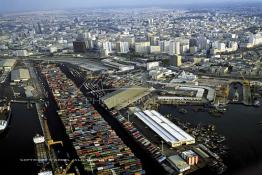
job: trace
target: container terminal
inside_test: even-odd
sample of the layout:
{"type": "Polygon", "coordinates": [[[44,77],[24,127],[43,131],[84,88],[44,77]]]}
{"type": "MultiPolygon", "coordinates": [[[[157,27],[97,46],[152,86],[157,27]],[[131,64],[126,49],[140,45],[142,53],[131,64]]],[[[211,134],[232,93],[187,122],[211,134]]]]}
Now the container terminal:
{"type": "Polygon", "coordinates": [[[132,174],[145,174],[140,161],[132,152],[121,140],[111,128],[108,124],[88,101],[86,97],[81,93],[72,81],[68,79],[64,73],[55,65],[49,65],[46,67],[42,67],[42,74],[44,74],[53,93],[53,95],[59,107],[59,111],[57,111],[61,119],[65,126],[66,131],[76,150],[80,160],[84,166],[86,171],[90,173],[103,174],[110,174],[110,173],[131,175],[132,174]]]}
{"type": "MultiPolygon", "coordinates": [[[[154,131],[148,131],[147,127],[151,127],[149,125],[141,124],[141,122],[138,124],[130,121],[135,118],[134,115],[135,112],[131,113],[131,117],[124,111],[129,110],[125,107],[133,106],[134,102],[130,98],[138,98],[135,100],[135,106],[139,105],[139,101],[143,103],[142,101],[151,97],[147,92],[146,95],[141,95],[141,91],[145,91],[145,88],[141,88],[140,95],[137,92],[137,86],[134,91],[132,88],[123,88],[127,91],[129,91],[127,100],[122,95],[117,97],[123,101],[121,104],[116,103],[112,99],[110,104],[110,100],[105,100],[104,96],[105,97],[113,98],[114,100],[114,95],[110,95],[110,93],[115,94],[116,96],[122,93],[126,94],[123,89],[115,92],[102,90],[106,87],[96,82],[101,82],[100,75],[96,78],[92,78],[91,80],[85,77],[92,76],[76,67],[68,64],[61,67],[67,67],[67,75],[70,74],[70,77],[75,80],[86,94],[91,95],[95,99],[92,103],[98,103],[106,109],[111,111],[112,116],[111,120],[114,118],[131,134],[133,139],[140,143],[145,150],[163,167],[168,174],[172,174],[178,172],[182,173],[187,174],[202,168],[206,166],[209,166],[210,162],[216,162],[215,158],[211,156],[207,158],[208,157],[201,157],[198,153],[196,158],[200,157],[200,161],[196,164],[190,166],[190,169],[184,170],[178,170],[178,167],[174,166],[177,163],[170,163],[170,159],[173,160],[171,156],[176,155],[182,155],[183,152],[188,151],[193,151],[193,149],[197,148],[204,152],[201,148],[200,149],[198,143],[194,144],[194,140],[189,136],[192,140],[188,142],[188,146],[185,146],[185,143],[181,143],[181,147],[170,147],[170,143],[166,143],[165,141],[161,139],[161,135],[156,134],[154,131]],[[112,103],[119,105],[112,107],[112,110],[108,109],[112,103]],[[156,140],[162,140],[160,144],[156,140]],[[148,135],[145,138],[144,134],[148,135]],[[159,139],[155,139],[156,136],[159,139]],[[147,129],[142,129],[145,127],[147,129]],[[136,97],[140,96],[140,98],[136,97]],[[151,134],[147,134],[151,132],[151,134]],[[105,101],[106,103],[102,102],[105,101]]],[[[221,158],[219,158],[218,163],[211,167],[211,168],[215,173],[220,174],[226,170],[226,166],[221,158]]],[[[213,154],[211,150],[208,154],[213,154]]],[[[163,131],[163,128],[158,130],[163,131]]],[[[148,116],[151,118],[151,115],[148,116]]]]}
{"type": "MultiPolygon", "coordinates": [[[[105,73],[96,73],[88,71],[84,68],[68,63],[56,63],[34,62],[33,69],[29,69],[31,74],[35,72],[37,76],[35,77],[34,85],[40,93],[41,97],[39,101],[33,98],[25,100],[12,100],[14,101],[27,103],[28,109],[36,102],[39,118],[43,132],[43,136],[38,135],[32,139],[35,146],[36,152],[37,164],[40,170],[38,174],[49,173],[53,173],[58,175],[71,173],[80,174],[153,174],[158,170],[157,174],[175,174],[179,173],[188,174],[207,166],[218,174],[223,173],[226,169],[220,154],[213,150],[216,147],[220,147],[217,142],[223,142],[225,139],[219,136],[213,136],[211,132],[206,132],[203,128],[197,129],[180,122],[174,121],[174,117],[168,116],[164,116],[158,111],[157,104],[162,102],[157,97],[165,97],[169,95],[183,94],[183,91],[188,94],[192,94],[192,99],[199,98],[200,103],[205,98],[209,99],[213,98],[214,93],[212,89],[204,87],[196,88],[190,88],[183,85],[176,87],[168,86],[166,95],[160,92],[162,85],[155,84],[151,82],[147,84],[143,84],[135,82],[130,83],[125,79],[114,79],[112,75],[105,73]],[[55,106],[55,116],[51,117],[58,117],[65,130],[68,140],[57,140],[50,121],[48,110],[51,106],[55,106]],[[63,152],[63,148],[66,144],[70,144],[76,156],[68,155],[61,156],[59,152],[63,152]],[[79,163],[84,171],[79,171],[79,163]],[[65,160],[55,161],[60,158],[66,158],[65,160]],[[205,143],[209,140],[209,145],[200,143],[205,143]]],[[[180,103],[179,99],[173,98],[171,103],[180,103]]],[[[135,70],[133,74],[139,74],[139,70],[135,70]]],[[[27,62],[28,66],[32,63],[27,62]]],[[[187,112],[184,110],[180,112],[187,112]]]]}

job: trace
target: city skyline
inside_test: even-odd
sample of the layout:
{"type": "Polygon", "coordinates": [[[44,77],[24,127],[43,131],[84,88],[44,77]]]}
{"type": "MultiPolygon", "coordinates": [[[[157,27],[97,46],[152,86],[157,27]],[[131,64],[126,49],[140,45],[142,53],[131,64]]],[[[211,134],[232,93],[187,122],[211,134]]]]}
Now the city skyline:
{"type": "Polygon", "coordinates": [[[103,0],[98,1],[92,0],[73,0],[75,1],[69,0],[58,0],[54,1],[50,0],[40,0],[36,1],[32,0],[2,0],[0,8],[0,13],[11,12],[29,11],[48,10],[62,10],[66,9],[85,8],[97,8],[102,7],[100,8],[111,7],[125,7],[132,6],[130,7],[148,6],[171,5],[177,6],[179,7],[184,6],[191,5],[220,4],[227,3],[225,4],[231,3],[229,4],[238,3],[244,3],[249,2],[247,3],[262,2],[259,0],[254,0],[250,1],[246,0],[223,0],[214,2],[209,0],[200,0],[196,2],[193,0],[185,0],[181,2],[170,0],[154,0],[150,1],[146,0],[137,0],[133,1],[129,0],[122,1],[118,0],[109,0],[111,1],[103,0]]]}
{"type": "Polygon", "coordinates": [[[0,0],[0,151],[2,172],[9,174],[70,175],[169,175],[173,174],[204,175],[261,175],[262,169],[262,104],[262,0],[183,0],[23,0],[0,0]]]}

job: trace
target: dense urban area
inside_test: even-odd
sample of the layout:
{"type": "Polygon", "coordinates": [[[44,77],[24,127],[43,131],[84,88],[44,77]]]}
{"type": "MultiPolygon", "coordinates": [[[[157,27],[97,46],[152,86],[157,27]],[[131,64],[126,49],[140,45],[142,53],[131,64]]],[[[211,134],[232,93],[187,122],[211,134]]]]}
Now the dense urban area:
{"type": "Polygon", "coordinates": [[[260,107],[262,91],[262,3],[251,3],[244,6],[236,5],[193,9],[165,7],[63,10],[11,13],[1,14],[0,22],[0,147],[2,158],[7,160],[1,165],[11,173],[19,169],[22,174],[55,175],[79,174],[118,175],[143,175],[185,174],[200,175],[223,174],[231,175],[243,171],[262,160],[261,140],[262,128],[262,108],[260,107]]]}

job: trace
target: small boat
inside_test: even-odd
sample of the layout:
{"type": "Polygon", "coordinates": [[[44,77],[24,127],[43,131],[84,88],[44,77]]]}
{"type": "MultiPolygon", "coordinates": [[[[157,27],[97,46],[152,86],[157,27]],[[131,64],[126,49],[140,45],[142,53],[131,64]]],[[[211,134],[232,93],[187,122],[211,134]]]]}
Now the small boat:
{"type": "Polygon", "coordinates": [[[233,98],[233,102],[238,102],[239,100],[239,94],[237,90],[236,90],[233,98]]]}
{"type": "Polygon", "coordinates": [[[223,113],[224,111],[225,113],[227,109],[225,104],[221,104],[219,100],[218,103],[214,104],[213,107],[215,107],[216,110],[223,113]]]}
{"type": "Polygon", "coordinates": [[[224,142],[226,140],[225,136],[221,136],[217,141],[219,143],[224,142]]]}
{"type": "Polygon", "coordinates": [[[216,109],[211,109],[207,112],[210,114],[216,117],[221,117],[223,113],[223,112],[220,111],[216,109]]]}
{"type": "Polygon", "coordinates": [[[177,111],[180,113],[185,114],[189,112],[185,109],[185,108],[181,108],[177,111]]]}
{"type": "Polygon", "coordinates": [[[255,108],[256,107],[260,107],[260,105],[261,105],[259,100],[256,100],[254,103],[255,108]]]}

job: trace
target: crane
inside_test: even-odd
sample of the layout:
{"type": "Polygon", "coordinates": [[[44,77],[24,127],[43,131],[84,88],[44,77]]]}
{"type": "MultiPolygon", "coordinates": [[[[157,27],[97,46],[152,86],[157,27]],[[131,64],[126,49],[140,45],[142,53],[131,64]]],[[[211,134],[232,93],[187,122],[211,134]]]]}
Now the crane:
{"type": "Polygon", "coordinates": [[[242,72],[240,72],[241,76],[243,79],[243,84],[246,86],[250,86],[250,81],[246,79],[245,78],[242,72]]]}
{"type": "Polygon", "coordinates": [[[62,169],[64,170],[60,173],[55,174],[57,175],[67,175],[67,171],[68,172],[72,165],[75,161],[74,160],[70,160],[72,161],[67,165],[65,169],[62,169]]]}
{"type": "Polygon", "coordinates": [[[49,132],[49,128],[47,122],[47,120],[44,120],[44,127],[45,135],[47,139],[47,143],[49,151],[51,148],[50,147],[51,145],[60,144],[63,146],[63,142],[61,141],[53,141],[53,140],[49,132]]]}

